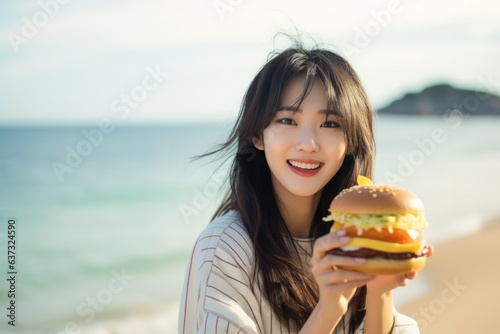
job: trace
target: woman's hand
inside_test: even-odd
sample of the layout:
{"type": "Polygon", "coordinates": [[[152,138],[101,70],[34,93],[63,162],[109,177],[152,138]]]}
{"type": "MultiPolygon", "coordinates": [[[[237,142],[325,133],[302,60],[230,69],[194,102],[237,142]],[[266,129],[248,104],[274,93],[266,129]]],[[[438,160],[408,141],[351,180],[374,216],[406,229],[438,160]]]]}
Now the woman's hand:
{"type": "Polygon", "coordinates": [[[319,287],[320,299],[317,308],[329,311],[331,315],[334,310],[338,312],[340,317],[346,313],[349,300],[352,298],[357,288],[366,284],[374,277],[361,273],[339,269],[339,266],[346,265],[358,265],[366,261],[364,258],[353,258],[326,254],[329,250],[340,247],[347,244],[351,238],[345,236],[345,230],[339,230],[334,233],[330,233],[317,239],[314,245],[313,254],[311,261],[313,274],[319,287]]]}
{"type": "Polygon", "coordinates": [[[404,274],[382,275],[378,275],[369,282],[367,284],[367,294],[372,294],[380,296],[398,287],[407,285],[408,280],[414,279],[417,275],[416,271],[411,273],[404,274]]]}
{"type": "Polygon", "coordinates": [[[339,266],[346,265],[357,265],[363,263],[366,259],[358,258],[351,258],[326,254],[329,250],[344,246],[349,242],[350,238],[345,236],[345,230],[339,230],[334,233],[330,233],[317,239],[313,248],[313,254],[311,259],[312,273],[319,287],[319,301],[310,316],[301,330],[299,334],[318,333],[332,333],[342,317],[347,311],[349,301],[353,296],[357,288],[366,284],[373,277],[368,275],[361,273],[339,269],[339,266]]]}
{"type": "MultiPolygon", "coordinates": [[[[418,272],[410,272],[412,273],[389,275],[379,275],[375,277],[369,282],[367,284],[367,294],[372,294],[378,296],[380,296],[398,287],[407,285],[408,281],[413,279],[417,276],[418,272]]],[[[431,256],[435,249],[431,246],[429,246],[429,251],[427,256],[431,256]]]]}

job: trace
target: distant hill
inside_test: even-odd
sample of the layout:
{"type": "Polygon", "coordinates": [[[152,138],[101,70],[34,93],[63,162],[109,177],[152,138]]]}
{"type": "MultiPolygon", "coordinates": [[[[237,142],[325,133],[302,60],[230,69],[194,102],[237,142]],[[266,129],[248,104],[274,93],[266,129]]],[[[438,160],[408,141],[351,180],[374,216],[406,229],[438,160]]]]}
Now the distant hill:
{"type": "Polygon", "coordinates": [[[408,93],[401,98],[393,102],[389,105],[383,108],[378,110],[379,114],[418,115],[443,115],[454,109],[459,109],[462,113],[470,115],[496,115],[500,116],[500,97],[485,91],[478,91],[455,88],[447,84],[439,84],[424,89],[419,93],[408,93]]]}

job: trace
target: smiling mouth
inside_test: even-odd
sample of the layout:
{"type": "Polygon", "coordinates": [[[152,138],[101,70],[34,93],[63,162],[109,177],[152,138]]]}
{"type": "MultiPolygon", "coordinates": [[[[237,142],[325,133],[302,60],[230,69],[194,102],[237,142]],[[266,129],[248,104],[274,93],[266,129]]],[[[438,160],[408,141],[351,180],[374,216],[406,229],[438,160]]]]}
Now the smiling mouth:
{"type": "Polygon", "coordinates": [[[303,170],[314,170],[319,168],[322,164],[318,162],[319,163],[308,163],[300,162],[292,160],[287,160],[287,163],[292,166],[303,170]]]}

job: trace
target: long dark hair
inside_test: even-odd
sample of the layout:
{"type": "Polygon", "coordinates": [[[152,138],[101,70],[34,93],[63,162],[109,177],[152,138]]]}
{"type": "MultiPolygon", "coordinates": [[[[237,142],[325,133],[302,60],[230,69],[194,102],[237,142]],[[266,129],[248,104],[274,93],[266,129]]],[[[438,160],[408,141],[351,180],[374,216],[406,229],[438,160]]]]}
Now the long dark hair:
{"type": "MultiPolygon", "coordinates": [[[[228,139],[215,150],[202,156],[236,151],[230,171],[230,187],[214,218],[233,210],[238,211],[253,243],[256,264],[252,278],[253,283],[258,282],[261,290],[279,319],[288,328],[301,328],[307,320],[319,299],[318,287],[308,267],[301,262],[296,244],[288,240],[293,240],[279,211],[272,185],[270,171],[263,152],[254,147],[252,137],[260,137],[275,115],[284,86],[293,78],[299,75],[307,76],[303,99],[317,79],[325,85],[329,108],[340,112],[340,125],[345,133],[347,145],[347,153],[340,169],[325,186],[309,233],[313,240],[329,232],[332,223],[324,223],[321,218],[328,215],[328,208],[333,198],[342,190],[355,184],[357,175],[363,175],[371,177],[374,157],[373,122],[374,113],[358,76],[346,60],[334,52],[316,48],[308,50],[299,45],[271,56],[252,81],[245,95],[237,121],[228,139]]],[[[366,293],[366,288],[360,288],[349,304],[350,319],[342,319],[353,332],[362,319],[366,293]]]]}

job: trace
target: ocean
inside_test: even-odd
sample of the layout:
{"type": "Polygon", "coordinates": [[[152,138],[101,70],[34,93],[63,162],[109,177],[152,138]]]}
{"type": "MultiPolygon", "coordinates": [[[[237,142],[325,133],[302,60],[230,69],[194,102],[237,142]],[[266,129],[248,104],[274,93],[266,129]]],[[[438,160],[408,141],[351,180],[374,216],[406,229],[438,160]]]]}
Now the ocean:
{"type": "MultiPolygon", "coordinates": [[[[76,127],[0,127],[0,270],[5,278],[0,285],[1,333],[176,333],[177,307],[189,253],[198,234],[208,223],[222,196],[226,166],[220,167],[208,159],[191,162],[190,157],[203,153],[223,141],[232,126],[228,123],[212,124],[139,126],[123,126],[101,131],[94,125],[76,127]],[[9,221],[15,221],[15,299],[9,297],[9,264],[7,254],[9,221]],[[15,328],[8,324],[11,301],[15,302],[15,328]]],[[[379,116],[376,123],[377,156],[374,182],[402,185],[409,188],[421,197],[426,207],[430,227],[425,233],[427,241],[437,244],[473,233],[500,216],[498,190],[500,186],[500,118],[470,117],[461,113],[453,113],[444,117],[419,118],[396,116],[379,116]]],[[[397,304],[407,301],[428,287],[424,273],[406,288],[396,290],[397,304]]]]}

